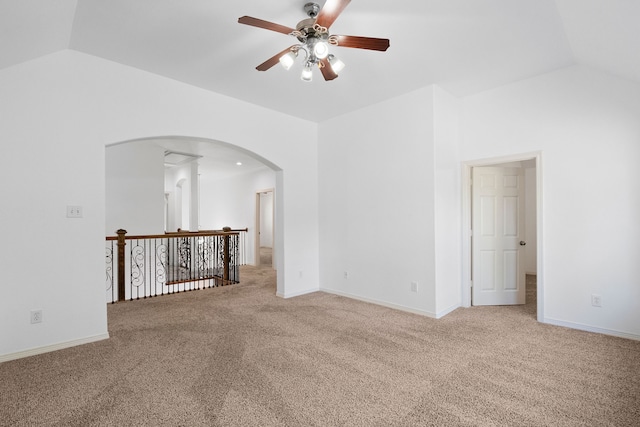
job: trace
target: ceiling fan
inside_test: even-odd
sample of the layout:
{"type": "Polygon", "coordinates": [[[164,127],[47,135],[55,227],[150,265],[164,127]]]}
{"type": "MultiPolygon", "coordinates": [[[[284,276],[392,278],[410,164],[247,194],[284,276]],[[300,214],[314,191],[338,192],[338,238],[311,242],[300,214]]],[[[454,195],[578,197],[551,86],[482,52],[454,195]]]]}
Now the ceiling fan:
{"type": "Polygon", "coordinates": [[[266,71],[279,62],[287,70],[291,68],[300,52],[304,53],[304,66],[301,76],[302,81],[311,81],[313,77],[312,68],[316,65],[320,70],[325,80],[329,81],[337,78],[338,74],[345,64],[334,55],[329,52],[329,46],[334,46],[383,51],[387,50],[390,44],[388,39],[330,34],[328,29],[352,0],[327,0],[322,9],[317,3],[306,3],[303,9],[309,17],[299,22],[295,29],[267,21],[247,16],[238,18],[239,23],[273,31],[296,37],[299,42],[283,50],[256,67],[260,71],[266,71]]]}

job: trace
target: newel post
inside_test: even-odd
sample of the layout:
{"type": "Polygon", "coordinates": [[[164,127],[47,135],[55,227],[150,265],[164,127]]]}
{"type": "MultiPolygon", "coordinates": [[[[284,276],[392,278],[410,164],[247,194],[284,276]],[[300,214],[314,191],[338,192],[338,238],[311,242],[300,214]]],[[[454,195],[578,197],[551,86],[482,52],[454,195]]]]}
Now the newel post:
{"type": "Polygon", "coordinates": [[[127,231],[123,229],[120,229],[115,232],[118,236],[117,245],[117,254],[118,276],[118,301],[125,301],[125,248],[126,244],[125,239],[125,235],[127,231]]]}
{"type": "Polygon", "coordinates": [[[223,281],[223,285],[229,284],[230,266],[230,235],[228,234],[232,229],[229,227],[223,227],[223,231],[225,232],[224,239],[224,244],[223,248],[224,252],[224,262],[223,281]]]}

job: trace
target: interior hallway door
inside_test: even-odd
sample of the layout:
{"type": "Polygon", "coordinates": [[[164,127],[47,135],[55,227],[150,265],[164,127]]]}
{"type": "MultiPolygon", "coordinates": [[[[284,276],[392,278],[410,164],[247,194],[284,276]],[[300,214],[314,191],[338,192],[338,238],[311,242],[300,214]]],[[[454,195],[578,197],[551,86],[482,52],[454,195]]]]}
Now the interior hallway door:
{"type": "Polygon", "coordinates": [[[526,291],[524,260],[525,211],[524,182],[524,168],[482,167],[474,167],[472,173],[472,279],[473,283],[472,294],[472,305],[512,305],[525,303],[526,291]]]}

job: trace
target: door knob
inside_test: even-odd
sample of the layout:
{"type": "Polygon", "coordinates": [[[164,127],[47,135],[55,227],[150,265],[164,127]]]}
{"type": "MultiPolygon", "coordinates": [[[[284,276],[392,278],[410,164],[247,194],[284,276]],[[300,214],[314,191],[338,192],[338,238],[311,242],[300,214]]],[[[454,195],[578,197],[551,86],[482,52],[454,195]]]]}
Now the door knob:
{"type": "Polygon", "coordinates": [[[526,242],[525,241],[521,241],[519,242],[520,246],[525,246],[526,244],[526,242]]]}

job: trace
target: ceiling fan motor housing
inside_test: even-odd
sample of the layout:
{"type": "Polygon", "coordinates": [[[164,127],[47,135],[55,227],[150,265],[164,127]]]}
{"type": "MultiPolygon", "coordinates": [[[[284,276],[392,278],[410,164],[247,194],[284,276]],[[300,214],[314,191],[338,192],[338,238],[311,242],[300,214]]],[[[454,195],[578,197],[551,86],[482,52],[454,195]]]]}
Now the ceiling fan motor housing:
{"type": "Polygon", "coordinates": [[[316,18],[320,10],[320,6],[316,3],[310,2],[305,4],[304,9],[305,13],[311,18],[316,18]]]}
{"type": "Polygon", "coordinates": [[[328,32],[324,31],[315,27],[316,21],[314,18],[309,18],[299,22],[296,27],[296,30],[302,35],[296,35],[300,42],[305,42],[306,38],[314,37],[326,40],[329,36],[328,32]]]}

